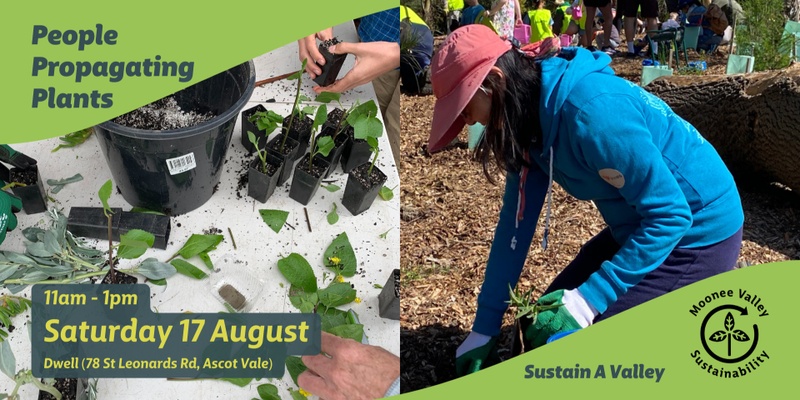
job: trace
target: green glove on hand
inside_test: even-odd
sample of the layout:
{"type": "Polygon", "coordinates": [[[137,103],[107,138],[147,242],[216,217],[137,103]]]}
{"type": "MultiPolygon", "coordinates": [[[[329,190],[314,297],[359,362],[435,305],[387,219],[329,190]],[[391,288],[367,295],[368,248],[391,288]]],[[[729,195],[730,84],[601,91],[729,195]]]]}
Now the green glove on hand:
{"type": "Polygon", "coordinates": [[[22,169],[27,169],[37,164],[36,160],[24,154],[13,149],[7,145],[0,145],[0,161],[8,163],[15,167],[22,169]]]}
{"type": "Polygon", "coordinates": [[[537,302],[537,306],[546,307],[539,312],[534,321],[525,331],[525,337],[534,349],[545,344],[550,337],[558,333],[581,329],[590,325],[592,320],[598,313],[583,297],[578,290],[565,290],[561,289],[542,296],[537,302]]]}
{"type": "Polygon", "coordinates": [[[15,229],[17,225],[17,219],[14,213],[19,212],[22,208],[22,201],[18,198],[4,191],[0,191],[0,244],[6,239],[6,232],[15,229]]]}
{"type": "Polygon", "coordinates": [[[499,357],[497,353],[497,336],[490,338],[488,342],[478,347],[476,347],[456,357],[456,372],[459,377],[476,372],[499,362],[499,357]]]}

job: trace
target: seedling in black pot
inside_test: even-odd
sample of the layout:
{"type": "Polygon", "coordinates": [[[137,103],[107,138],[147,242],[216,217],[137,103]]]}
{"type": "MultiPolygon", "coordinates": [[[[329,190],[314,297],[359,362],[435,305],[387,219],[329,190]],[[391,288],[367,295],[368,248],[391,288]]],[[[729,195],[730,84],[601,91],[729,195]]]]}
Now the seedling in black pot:
{"type": "Polygon", "coordinates": [[[285,79],[290,80],[297,80],[296,94],[291,114],[283,119],[283,142],[281,146],[281,153],[283,153],[283,148],[288,137],[295,139],[299,144],[299,148],[293,161],[300,157],[305,153],[311,133],[313,121],[307,116],[313,113],[313,107],[307,107],[301,108],[301,102],[310,100],[307,96],[301,95],[300,91],[302,83],[302,75],[306,65],[306,60],[303,60],[300,70],[299,70],[285,79]]]}
{"type": "Polygon", "coordinates": [[[383,127],[381,120],[377,117],[378,109],[373,99],[365,103],[356,105],[349,113],[346,118],[347,124],[353,127],[353,135],[343,151],[341,159],[341,165],[344,172],[348,173],[354,168],[369,161],[372,151],[370,146],[365,139],[370,135],[376,138],[382,135],[383,127]]]}
{"type": "MultiPolygon", "coordinates": [[[[320,186],[321,181],[328,169],[328,163],[322,158],[329,154],[334,145],[333,139],[327,136],[323,136],[316,140],[316,136],[312,134],[310,147],[312,151],[302,158],[300,162],[295,169],[295,173],[290,190],[290,197],[304,205],[308,204],[320,186]]],[[[317,110],[312,129],[314,132],[324,122],[327,116],[327,107],[323,104],[317,110]]]]}
{"type": "Polygon", "coordinates": [[[242,112],[241,133],[242,131],[242,144],[248,152],[252,153],[258,149],[249,138],[248,132],[253,132],[260,143],[266,144],[269,135],[283,119],[283,117],[271,110],[267,110],[263,105],[260,104],[242,112]]]}
{"type": "MultiPolygon", "coordinates": [[[[248,195],[263,203],[273,194],[281,174],[285,161],[280,154],[271,149],[265,148],[261,149],[259,145],[259,140],[253,132],[248,132],[248,136],[253,145],[257,150],[257,158],[253,159],[249,165],[248,176],[248,195]]],[[[275,129],[276,124],[271,129],[275,129]]]]}
{"type": "Polygon", "coordinates": [[[349,138],[352,134],[353,129],[346,121],[348,115],[357,104],[348,109],[344,109],[340,101],[340,94],[331,92],[323,92],[315,98],[316,101],[328,104],[332,101],[336,101],[340,108],[333,109],[328,115],[327,121],[323,125],[321,136],[330,136],[334,142],[334,147],[330,154],[324,158],[328,161],[330,165],[325,177],[328,177],[335,169],[337,164],[340,162],[341,156],[348,144],[349,138]]]}
{"type": "MultiPolygon", "coordinates": [[[[373,135],[366,138],[371,150],[374,155],[372,159],[371,163],[365,163],[355,168],[349,172],[348,178],[343,197],[342,203],[353,215],[357,215],[369,209],[383,186],[387,179],[386,175],[375,166],[379,152],[379,146],[377,137],[373,135]]],[[[382,132],[382,123],[377,126],[372,128],[372,134],[378,132],[382,132]]]]}
{"type": "Polygon", "coordinates": [[[313,80],[320,86],[329,86],[335,82],[346,58],[348,54],[333,54],[328,50],[331,46],[341,43],[335,36],[334,38],[321,42],[318,47],[319,52],[325,59],[325,64],[320,67],[323,72],[313,80]]]}

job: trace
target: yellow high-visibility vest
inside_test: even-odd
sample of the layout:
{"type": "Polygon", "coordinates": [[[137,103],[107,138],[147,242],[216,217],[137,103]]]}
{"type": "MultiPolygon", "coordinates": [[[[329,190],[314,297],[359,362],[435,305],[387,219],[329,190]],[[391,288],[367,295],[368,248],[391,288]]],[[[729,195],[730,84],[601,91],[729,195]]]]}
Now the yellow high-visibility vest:
{"type": "Polygon", "coordinates": [[[406,6],[400,6],[400,22],[407,19],[412,23],[427,26],[423,19],[416,14],[413,9],[406,6]]]}

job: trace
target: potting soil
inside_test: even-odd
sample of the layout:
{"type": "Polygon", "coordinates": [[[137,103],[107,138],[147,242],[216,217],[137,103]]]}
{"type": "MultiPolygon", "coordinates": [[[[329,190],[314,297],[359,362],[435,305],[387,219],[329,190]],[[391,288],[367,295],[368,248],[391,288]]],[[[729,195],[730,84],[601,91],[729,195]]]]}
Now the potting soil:
{"type": "Polygon", "coordinates": [[[358,180],[364,187],[371,187],[377,182],[379,182],[385,178],[381,172],[377,168],[373,168],[368,177],[367,172],[369,169],[370,164],[363,164],[363,165],[356,167],[351,172],[354,178],[358,180]]]}
{"type": "Polygon", "coordinates": [[[25,170],[15,169],[11,169],[9,177],[10,181],[20,183],[27,185],[37,185],[37,172],[31,169],[25,170]]]}
{"type": "Polygon", "coordinates": [[[190,127],[206,121],[216,116],[213,112],[200,113],[192,110],[186,111],[181,108],[173,96],[168,96],[116,118],[112,121],[118,124],[133,128],[152,130],[170,130],[190,127]]]}
{"type": "MultiPolygon", "coordinates": [[[[77,396],[76,397],[77,385],[77,378],[56,378],[56,381],[53,386],[62,394],[62,400],[75,400],[77,396]]],[[[48,393],[40,390],[40,394],[37,400],[55,400],[55,397],[48,393]]]]}

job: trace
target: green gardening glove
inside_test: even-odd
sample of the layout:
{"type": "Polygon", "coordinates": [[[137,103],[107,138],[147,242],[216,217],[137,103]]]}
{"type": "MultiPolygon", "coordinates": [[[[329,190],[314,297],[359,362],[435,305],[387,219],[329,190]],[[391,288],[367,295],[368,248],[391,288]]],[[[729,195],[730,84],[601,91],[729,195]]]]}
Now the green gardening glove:
{"type": "Polygon", "coordinates": [[[4,191],[0,191],[0,244],[5,240],[7,231],[15,229],[17,225],[17,219],[14,213],[19,212],[22,208],[22,201],[18,198],[4,191]]]}
{"type": "Polygon", "coordinates": [[[7,145],[0,145],[0,161],[11,164],[13,166],[22,169],[27,169],[32,166],[37,164],[36,160],[24,154],[13,149],[7,145]]]}
{"type": "Polygon", "coordinates": [[[559,333],[573,331],[587,327],[598,313],[586,300],[577,289],[573,290],[565,290],[561,289],[543,296],[536,302],[540,310],[531,325],[525,329],[525,337],[534,349],[545,344],[550,337],[559,333]]]}
{"type": "Polygon", "coordinates": [[[459,377],[476,372],[499,362],[499,357],[497,353],[497,335],[490,338],[488,342],[482,346],[476,347],[456,357],[456,372],[459,377]]]}

